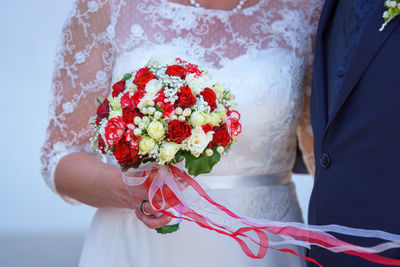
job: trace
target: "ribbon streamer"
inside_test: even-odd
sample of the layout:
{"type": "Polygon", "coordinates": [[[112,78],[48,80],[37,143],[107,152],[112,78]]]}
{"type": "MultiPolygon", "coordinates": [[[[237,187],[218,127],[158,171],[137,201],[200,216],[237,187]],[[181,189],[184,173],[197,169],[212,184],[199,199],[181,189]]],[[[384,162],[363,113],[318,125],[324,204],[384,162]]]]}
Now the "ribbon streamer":
{"type": "Polygon", "coordinates": [[[123,181],[130,186],[145,184],[148,194],[148,198],[153,208],[170,217],[179,218],[175,215],[163,209],[168,205],[172,207],[182,215],[182,219],[195,223],[202,227],[230,237],[238,243],[245,254],[252,258],[263,258],[270,249],[292,254],[321,266],[318,262],[311,258],[300,255],[295,251],[287,248],[281,250],[272,246],[295,245],[307,248],[313,245],[321,247],[337,253],[343,253],[360,257],[371,262],[387,265],[400,266],[400,260],[388,258],[377,254],[390,249],[400,248],[400,235],[391,234],[383,231],[358,229],[336,225],[315,226],[299,223],[281,222],[251,218],[234,212],[213,200],[196,181],[180,168],[173,166],[168,167],[152,163],[137,169],[130,169],[123,173],[123,181]],[[372,238],[379,238],[386,241],[378,245],[370,247],[362,247],[342,241],[327,232],[352,236],[372,238]],[[243,239],[248,240],[257,245],[258,251],[254,254],[243,239]],[[190,208],[199,204],[199,200],[204,201],[201,214],[190,208]],[[270,242],[267,233],[279,236],[281,241],[270,242]],[[194,190],[195,194],[182,194],[190,190],[185,190],[184,182],[194,190]],[[154,200],[155,195],[162,199],[161,206],[154,200]],[[191,202],[190,197],[195,197],[191,202]]]}

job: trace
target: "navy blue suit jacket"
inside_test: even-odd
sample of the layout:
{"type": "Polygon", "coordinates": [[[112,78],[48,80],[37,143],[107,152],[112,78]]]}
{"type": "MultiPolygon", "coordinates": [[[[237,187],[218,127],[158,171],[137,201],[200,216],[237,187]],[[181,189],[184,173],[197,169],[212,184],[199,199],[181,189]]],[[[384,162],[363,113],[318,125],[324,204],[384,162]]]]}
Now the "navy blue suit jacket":
{"type": "MultiPolygon", "coordinates": [[[[382,32],[378,31],[383,23],[384,1],[378,1],[362,27],[360,37],[347,65],[336,102],[329,118],[327,107],[327,101],[326,62],[325,40],[327,28],[334,14],[335,0],[327,0],[322,13],[317,36],[311,105],[311,114],[315,140],[316,172],[315,183],[309,207],[309,223],[317,225],[336,224],[365,229],[377,229],[400,234],[400,69],[400,17],[396,18],[382,32]]],[[[326,267],[334,266],[347,267],[359,267],[379,266],[353,256],[332,253],[314,246],[309,255],[326,267]]],[[[377,240],[339,237],[347,241],[367,246],[376,244],[377,240]]],[[[383,255],[400,259],[400,249],[389,251],[383,255]]]]}

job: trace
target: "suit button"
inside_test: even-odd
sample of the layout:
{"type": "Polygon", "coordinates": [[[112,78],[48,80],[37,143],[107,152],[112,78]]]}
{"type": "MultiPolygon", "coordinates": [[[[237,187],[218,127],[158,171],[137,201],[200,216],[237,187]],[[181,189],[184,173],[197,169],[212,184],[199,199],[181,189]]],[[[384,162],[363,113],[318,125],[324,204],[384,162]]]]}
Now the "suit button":
{"type": "Polygon", "coordinates": [[[344,74],[344,72],[342,68],[341,68],[337,71],[336,75],[337,73],[337,77],[342,78],[343,78],[344,74]]]}
{"type": "Polygon", "coordinates": [[[329,155],[325,153],[323,153],[322,155],[321,153],[320,160],[320,166],[324,168],[328,168],[331,162],[329,155]]]}

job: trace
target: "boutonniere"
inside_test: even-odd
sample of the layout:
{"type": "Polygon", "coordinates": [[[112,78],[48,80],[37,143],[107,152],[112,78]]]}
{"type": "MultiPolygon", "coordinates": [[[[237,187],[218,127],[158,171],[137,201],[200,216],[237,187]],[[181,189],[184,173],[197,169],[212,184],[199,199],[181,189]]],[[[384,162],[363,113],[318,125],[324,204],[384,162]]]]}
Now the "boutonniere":
{"type": "Polygon", "coordinates": [[[383,31],[387,24],[400,14],[400,0],[391,0],[393,1],[387,0],[384,5],[387,9],[383,14],[384,22],[381,27],[379,31],[383,31]]]}

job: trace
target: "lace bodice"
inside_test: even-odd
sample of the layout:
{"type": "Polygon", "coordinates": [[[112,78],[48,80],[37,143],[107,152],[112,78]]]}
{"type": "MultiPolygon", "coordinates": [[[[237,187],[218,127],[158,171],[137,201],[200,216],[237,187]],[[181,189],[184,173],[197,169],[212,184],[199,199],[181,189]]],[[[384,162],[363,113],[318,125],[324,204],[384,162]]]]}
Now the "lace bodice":
{"type": "Polygon", "coordinates": [[[123,73],[144,65],[151,56],[180,57],[210,70],[213,77],[227,85],[236,95],[237,108],[242,113],[243,133],[229,155],[215,169],[214,175],[245,174],[263,174],[291,170],[294,161],[297,130],[306,159],[312,170],[312,137],[308,112],[302,112],[305,96],[309,96],[309,76],[311,67],[312,41],[323,0],[261,0],[253,6],[245,7],[239,12],[198,8],[164,0],[96,0],[91,1],[79,0],[75,4],[72,14],[66,22],[56,60],[53,83],[53,97],[51,103],[48,137],[42,151],[42,172],[50,187],[55,189],[53,179],[55,165],[63,156],[74,151],[89,151],[89,137],[93,130],[89,124],[96,113],[96,97],[105,97],[110,91],[110,83],[123,73]]]}

